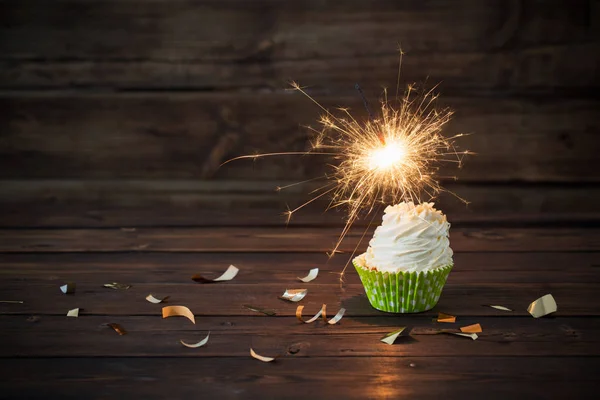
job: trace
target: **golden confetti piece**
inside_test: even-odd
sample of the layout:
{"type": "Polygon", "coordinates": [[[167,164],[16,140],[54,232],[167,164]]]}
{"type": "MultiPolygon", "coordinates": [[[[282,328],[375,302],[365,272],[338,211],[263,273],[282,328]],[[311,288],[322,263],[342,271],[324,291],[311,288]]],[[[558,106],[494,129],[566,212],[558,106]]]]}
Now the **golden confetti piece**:
{"type": "Polygon", "coordinates": [[[167,306],[162,308],[162,317],[165,318],[176,316],[182,316],[188,318],[191,322],[195,324],[195,319],[194,315],[188,307],[182,306],[167,306]]]}
{"type": "Polygon", "coordinates": [[[271,362],[275,360],[277,358],[275,357],[267,357],[259,355],[251,348],[250,349],[250,355],[254,358],[263,362],[271,362]]]}
{"type": "Polygon", "coordinates": [[[74,308],[76,309],[69,310],[67,314],[67,317],[78,317],[80,308],[74,308]]]}
{"type": "Polygon", "coordinates": [[[439,312],[437,320],[437,322],[450,323],[455,323],[456,321],[456,317],[451,315],[440,312],[439,312]]]}
{"type": "Polygon", "coordinates": [[[110,288],[116,290],[126,290],[130,288],[131,286],[132,285],[122,283],[112,282],[113,283],[108,283],[103,285],[103,287],[108,288],[110,288]]]}
{"type": "Polygon", "coordinates": [[[214,279],[208,279],[198,274],[193,275],[191,279],[198,283],[209,283],[232,280],[238,273],[239,269],[232,265],[230,265],[226,271],[220,276],[214,279]]]}
{"type": "Polygon", "coordinates": [[[481,333],[482,331],[481,325],[478,322],[477,324],[469,325],[470,326],[461,327],[460,329],[462,333],[481,333]]]}
{"type": "Polygon", "coordinates": [[[166,296],[161,299],[159,298],[154,297],[152,294],[148,294],[150,295],[146,296],[146,300],[154,304],[158,304],[162,302],[166,302],[170,297],[171,296],[166,296]]]}
{"type": "Polygon", "coordinates": [[[401,327],[401,328],[395,331],[390,332],[380,339],[380,341],[385,343],[389,345],[393,345],[393,344],[398,337],[406,328],[407,327],[401,327]]]}
{"type": "Polygon", "coordinates": [[[250,305],[243,305],[243,307],[256,312],[262,313],[268,316],[275,316],[276,314],[274,311],[252,306],[250,305]]]}
{"type": "Polygon", "coordinates": [[[327,321],[326,316],[326,304],[323,304],[321,309],[320,309],[318,313],[308,320],[304,320],[302,317],[302,312],[305,306],[301,305],[300,304],[297,308],[296,312],[296,316],[299,321],[307,324],[311,323],[315,321],[320,317],[323,316],[324,321],[327,321]]]}
{"type": "Polygon", "coordinates": [[[120,324],[114,323],[110,323],[106,325],[111,328],[120,335],[124,335],[128,333],[127,332],[120,324]]]}
{"type": "Polygon", "coordinates": [[[136,228],[133,228],[124,227],[120,228],[121,231],[126,232],[135,232],[136,230],[136,228]]]}
{"type": "Polygon", "coordinates": [[[346,310],[344,309],[346,308],[340,308],[340,309],[336,315],[331,319],[328,321],[326,322],[330,325],[333,325],[340,321],[344,315],[346,310]]]}
{"type": "Polygon", "coordinates": [[[23,301],[7,300],[0,300],[0,303],[6,303],[17,304],[21,304],[25,303],[23,301]]]}
{"type": "Polygon", "coordinates": [[[306,295],[308,291],[307,289],[286,289],[286,290],[280,298],[286,300],[293,302],[297,302],[303,299],[306,295]]]}
{"type": "Polygon", "coordinates": [[[71,294],[75,293],[76,285],[76,284],[72,282],[68,282],[67,284],[60,286],[60,290],[61,290],[63,294],[71,294]]]}
{"type": "Polygon", "coordinates": [[[307,283],[313,280],[317,277],[319,272],[319,268],[314,268],[309,271],[308,275],[303,278],[298,277],[299,280],[305,283],[307,283]]]}
{"type": "Polygon", "coordinates": [[[551,294],[547,294],[532,302],[529,306],[527,310],[534,318],[538,318],[549,314],[557,311],[557,304],[555,300],[551,294]]]}
{"type": "Polygon", "coordinates": [[[506,307],[499,305],[485,305],[487,306],[498,310],[507,311],[514,311],[506,307]]]}
{"type": "Polygon", "coordinates": [[[208,332],[207,336],[202,340],[198,342],[193,344],[189,344],[185,342],[182,340],[180,340],[181,344],[189,348],[198,348],[203,346],[208,342],[210,334],[210,332],[208,332]]]}
{"type": "Polygon", "coordinates": [[[476,340],[478,337],[479,336],[475,333],[468,333],[450,332],[444,332],[442,333],[447,333],[458,336],[467,337],[471,338],[472,340],[476,340]]]}

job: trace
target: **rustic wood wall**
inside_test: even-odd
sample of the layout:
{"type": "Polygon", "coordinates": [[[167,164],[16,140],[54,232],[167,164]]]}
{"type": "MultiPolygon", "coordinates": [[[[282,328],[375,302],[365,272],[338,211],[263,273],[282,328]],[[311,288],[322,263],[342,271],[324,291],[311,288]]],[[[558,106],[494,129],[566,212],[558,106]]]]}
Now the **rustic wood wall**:
{"type": "MultiPolygon", "coordinates": [[[[313,158],[275,158],[254,163],[240,162],[218,169],[219,163],[233,156],[261,151],[305,150],[308,133],[301,125],[314,122],[320,111],[306,99],[285,89],[291,78],[311,87],[309,91],[327,106],[346,105],[361,113],[361,103],[352,86],[359,81],[374,102],[384,86],[395,86],[398,41],[406,52],[402,82],[441,82],[442,103],[456,110],[446,133],[470,132],[459,144],[477,153],[460,171],[447,170],[460,178],[444,185],[472,202],[468,208],[448,196],[438,200],[455,223],[484,221],[500,223],[576,223],[600,221],[599,115],[600,59],[600,2],[577,0],[552,1],[502,0],[415,1],[137,0],[0,0],[0,201],[2,226],[112,226],[143,225],[146,219],[166,225],[236,224],[241,223],[274,224],[282,221],[278,213],[305,200],[301,189],[276,194],[275,186],[320,175],[325,166],[313,158]]],[[[322,215],[318,204],[294,220],[297,224],[338,223],[341,213],[322,215]]]]}

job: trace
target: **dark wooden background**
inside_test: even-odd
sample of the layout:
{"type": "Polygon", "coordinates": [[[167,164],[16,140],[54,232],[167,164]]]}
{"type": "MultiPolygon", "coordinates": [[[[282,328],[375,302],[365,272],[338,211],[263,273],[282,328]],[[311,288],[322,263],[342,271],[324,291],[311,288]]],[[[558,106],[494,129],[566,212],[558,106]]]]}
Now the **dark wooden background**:
{"type": "MultiPolygon", "coordinates": [[[[438,202],[456,225],[481,220],[503,223],[598,222],[600,194],[598,91],[600,84],[600,4],[596,1],[357,1],[293,1],[89,0],[4,0],[0,2],[0,196],[2,226],[126,226],[147,213],[154,224],[172,225],[231,224],[282,224],[281,212],[307,199],[303,188],[276,193],[275,186],[316,176],[325,171],[322,161],[313,157],[287,157],[234,163],[218,170],[219,163],[231,157],[248,153],[307,149],[308,131],[300,125],[315,123],[320,111],[302,95],[285,90],[291,78],[310,87],[310,93],[327,106],[344,105],[363,115],[361,103],[352,86],[358,81],[374,103],[384,87],[395,87],[398,41],[406,53],[401,82],[440,82],[441,104],[451,106],[456,112],[445,133],[474,133],[458,142],[461,147],[476,152],[459,172],[449,168],[444,173],[460,178],[443,184],[472,203],[469,207],[444,196],[438,202]],[[160,216],[151,212],[158,206],[164,211],[160,216]]],[[[292,224],[339,223],[342,213],[322,214],[318,205],[293,219],[292,224]]]]}
{"type": "MultiPolygon", "coordinates": [[[[566,0],[347,1],[205,0],[0,0],[0,301],[20,299],[23,303],[0,303],[0,398],[326,398],[577,398],[598,393],[599,342],[600,160],[600,1],[566,0]],[[287,157],[232,163],[218,169],[220,162],[245,153],[307,150],[308,126],[318,119],[319,109],[299,94],[286,90],[289,80],[297,80],[325,106],[348,106],[365,117],[353,84],[360,83],[373,104],[384,86],[395,87],[399,41],[405,52],[402,82],[440,83],[441,102],[456,112],[444,133],[470,133],[458,145],[476,152],[461,170],[445,169],[444,186],[472,202],[468,207],[447,195],[437,201],[453,224],[451,240],[456,266],[435,309],[419,315],[385,315],[370,307],[355,271],[348,273],[346,287],[340,288],[338,275],[348,256],[325,257],[340,233],[343,212],[325,213],[318,202],[297,215],[286,229],[281,213],[306,201],[307,189],[299,187],[278,193],[276,187],[322,174],[326,165],[313,157],[287,157]],[[340,324],[330,327],[300,324],[294,317],[295,305],[276,298],[315,265],[322,270],[303,303],[308,315],[326,302],[330,315],[343,306],[348,310],[340,324]],[[477,341],[436,333],[441,325],[431,321],[438,311],[457,314],[459,326],[480,322],[484,330],[477,341]],[[196,326],[183,319],[161,320],[160,307],[143,300],[148,293],[171,295],[173,303],[190,306],[199,320],[196,326]],[[533,320],[525,309],[530,302],[550,292],[560,307],[555,315],[533,320]],[[200,286],[188,279],[195,272],[217,277],[230,262],[240,267],[240,274],[231,282],[200,286]],[[415,329],[398,345],[386,346],[378,338],[401,325],[415,329]],[[211,329],[211,342],[201,349],[187,350],[178,340],[194,341],[211,329]],[[273,366],[249,358],[249,346],[266,355],[283,354],[273,366]],[[275,310],[277,317],[266,317],[242,307],[243,303],[275,310]],[[77,283],[77,294],[65,297],[57,288],[69,280],[77,283]],[[127,291],[106,290],[101,284],[116,281],[134,285],[127,291]],[[119,337],[104,324],[120,322],[130,333],[119,337]],[[64,317],[74,306],[83,308],[79,319],[64,317]],[[514,309],[510,314],[481,305],[500,304],[514,309]]],[[[365,227],[352,231],[340,250],[353,251],[365,227]]]]}

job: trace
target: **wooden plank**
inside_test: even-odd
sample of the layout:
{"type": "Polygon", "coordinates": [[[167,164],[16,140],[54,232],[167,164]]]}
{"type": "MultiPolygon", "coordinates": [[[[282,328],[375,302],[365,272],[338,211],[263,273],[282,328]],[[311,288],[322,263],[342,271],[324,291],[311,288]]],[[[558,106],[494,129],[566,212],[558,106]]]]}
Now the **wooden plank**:
{"type": "MultiPolygon", "coordinates": [[[[134,230],[112,229],[0,229],[0,252],[10,253],[15,252],[121,252],[125,251],[154,252],[293,252],[324,253],[332,250],[340,234],[341,228],[306,228],[216,227],[199,228],[139,228],[134,230]]],[[[593,228],[583,230],[563,228],[548,229],[508,228],[485,229],[479,228],[456,228],[451,231],[451,245],[456,252],[486,252],[509,251],[515,252],[546,251],[598,251],[600,247],[600,230],[593,228]]],[[[358,228],[346,235],[338,250],[347,252],[362,251],[367,248],[368,238],[372,235],[373,227],[365,235],[363,230],[358,228]]]]}
{"type": "Polygon", "coordinates": [[[71,1],[53,2],[52,7],[39,1],[6,1],[0,4],[0,14],[5,22],[0,27],[0,83],[3,88],[89,87],[212,89],[279,89],[290,79],[298,79],[324,90],[348,89],[356,79],[366,87],[376,88],[395,84],[398,60],[394,47],[398,39],[408,53],[403,70],[403,78],[409,82],[430,78],[443,83],[444,92],[550,92],[555,95],[560,90],[593,94],[599,82],[595,69],[598,59],[598,42],[591,27],[597,23],[587,1],[555,1],[542,8],[530,3],[463,0],[454,6],[463,11],[458,16],[445,2],[435,1],[417,5],[379,2],[376,9],[356,1],[341,7],[334,3],[313,1],[291,4],[272,1],[246,2],[180,1],[175,5],[167,1],[133,2],[104,1],[85,5],[71,1]]]}
{"type": "MultiPolygon", "coordinates": [[[[0,87],[5,90],[58,89],[62,88],[140,90],[153,89],[282,91],[293,78],[309,85],[314,92],[349,92],[356,80],[370,92],[395,85],[399,60],[390,43],[387,54],[359,57],[350,55],[332,58],[281,60],[276,59],[236,62],[189,60],[178,62],[168,61],[121,61],[117,60],[73,61],[40,61],[18,60],[0,61],[0,87]]],[[[572,43],[567,45],[556,45],[488,53],[407,53],[402,66],[402,83],[430,81],[440,83],[439,90],[446,94],[539,94],[592,96],[597,92],[600,82],[595,67],[600,61],[597,43],[572,43]]],[[[354,46],[346,50],[356,51],[354,46]]]]}
{"type": "Polygon", "coordinates": [[[594,36],[587,25],[596,23],[587,1],[554,1],[541,8],[534,4],[516,2],[463,0],[451,5],[441,0],[430,1],[424,4],[403,4],[390,0],[378,2],[377,7],[358,1],[342,4],[315,0],[293,3],[265,0],[248,3],[242,0],[222,1],[128,1],[108,0],[82,3],[72,0],[61,0],[49,4],[41,0],[4,0],[0,9],[2,20],[0,34],[3,38],[0,49],[3,58],[50,59],[136,60],[151,59],[178,61],[191,60],[234,60],[240,62],[258,60],[367,56],[388,53],[399,39],[405,51],[423,51],[434,52],[488,50],[570,43],[594,36]]]}
{"type": "Polygon", "coordinates": [[[353,399],[417,397],[421,399],[457,398],[478,398],[483,392],[488,399],[504,399],[512,397],[545,398],[550,393],[557,397],[594,398],[588,395],[597,389],[596,371],[600,366],[600,359],[596,357],[481,357],[470,358],[442,357],[320,358],[281,359],[274,364],[264,364],[249,357],[242,358],[207,358],[181,359],[177,358],[145,359],[113,358],[16,359],[4,360],[1,365],[4,378],[0,386],[7,397],[45,398],[50,397],[70,398],[81,397],[93,399],[142,397],[147,399],[172,398],[195,398],[201,393],[202,397],[226,399],[241,398],[349,398],[353,399]]]}
{"type": "MultiPolygon", "coordinates": [[[[279,299],[286,288],[307,288],[310,292],[302,302],[308,309],[318,310],[324,302],[332,313],[342,307],[347,308],[347,316],[370,316],[383,314],[370,306],[361,284],[346,284],[343,288],[338,284],[300,284],[292,279],[287,283],[272,283],[267,276],[265,282],[260,284],[222,284],[204,285],[193,283],[135,283],[129,290],[114,290],[102,287],[105,282],[80,282],[75,296],[65,296],[58,288],[64,281],[52,283],[30,283],[25,280],[18,282],[5,281],[0,290],[1,300],[23,300],[24,304],[10,304],[0,303],[0,311],[4,314],[27,315],[36,314],[65,315],[68,310],[78,307],[84,309],[87,315],[160,315],[160,306],[150,304],[144,299],[149,293],[172,296],[170,304],[188,306],[197,316],[252,315],[257,314],[243,307],[244,303],[270,309],[283,316],[294,316],[297,304],[279,299]]],[[[598,283],[546,283],[489,283],[447,284],[436,307],[423,315],[434,316],[440,311],[454,315],[473,316],[530,316],[526,310],[531,301],[551,292],[560,307],[557,316],[589,316],[598,315],[597,301],[598,283]],[[483,305],[502,305],[509,308],[514,312],[502,312],[483,305]]],[[[110,282],[120,280],[116,272],[110,282]]]]}
{"type": "Polygon", "coordinates": [[[437,356],[472,357],[507,356],[600,356],[600,318],[555,318],[538,320],[531,318],[459,318],[457,324],[433,323],[430,317],[412,316],[359,318],[355,317],[344,319],[336,326],[324,326],[319,322],[309,325],[301,324],[293,317],[270,318],[264,317],[199,317],[196,326],[183,319],[165,321],[159,317],[87,316],[81,314],[77,321],[63,316],[51,317],[0,316],[3,329],[0,333],[0,357],[208,357],[246,357],[251,346],[266,354],[282,354],[292,358],[307,357],[404,357],[437,356]],[[435,333],[442,329],[454,329],[478,322],[484,328],[476,342],[455,336],[435,333]],[[384,345],[379,339],[391,331],[397,330],[399,326],[408,326],[405,337],[401,337],[395,346],[384,345]],[[207,331],[211,331],[209,344],[201,350],[192,351],[180,344],[179,339],[195,343],[205,336],[207,331]],[[128,334],[121,338],[104,323],[117,322],[127,330],[128,334]]]}
{"type": "MultiPolygon", "coordinates": [[[[280,192],[273,190],[278,186],[290,185],[294,181],[221,181],[211,180],[144,181],[44,180],[18,181],[0,181],[0,227],[34,228],[39,227],[109,227],[180,226],[267,225],[284,226],[287,221],[282,212],[300,205],[312,188],[310,185],[293,187],[280,192]]],[[[445,188],[468,200],[468,206],[448,194],[442,194],[435,202],[437,207],[443,210],[454,227],[471,224],[484,224],[488,226],[560,225],[587,226],[600,224],[600,187],[593,185],[497,185],[446,183],[445,188]]],[[[344,209],[325,211],[327,204],[316,201],[295,214],[288,225],[317,226],[331,225],[338,226],[344,224],[344,209]]],[[[365,226],[369,222],[364,219],[357,221],[356,226],[365,226]]]]}
{"type": "MultiPolygon", "coordinates": [[[[347,255],[340,254],[330,259],[324,254],[295,253],[81,253],[9,254],[5,252],[0,259],[0,278],[4,283],[37,284],[42,283],[58,285],[62,282],[72,281],[85,285],[96,285],[117,280],[136,285],[140,283],[151,284],[173,284],[190,283],[190,277],[197,273],[216,277],[230,264],[236,265],[242,271],[227,285],[274,283],[279,283],[283,286],[298,282],[297,277],[306,275],[310,268],[319,267],[320,273],[314,284],[336,284],[339,280],[339,275],[348,259],[347,255]]],[[[450,284],[502,283],[600,283],[598,253],[454,253],[455,266],[448,280],[450,284]]],[[[359,276],[350,269],[344,280],[349,284],[360,284],[359,276]]]]}
{"type": "MultiPolygon", "coordinates": [[[[221,179],[299,180],[321,176],[326,170],[327,157],[273,157],[256,162],[242,161],[218,168],[221,162],[237,155],[276,151],[303,151],[307,149],[308,130],[298,125],[314,123],[320,111],[299,94],[261,94],[257,95],[180,93],[104,94],[34,93],[28,94],[4,92],[0,97],[0,127],[4,135],[0,150],[0,179],[196,179],[214,177],[221,179]]],[[[463,182],[511,182],[515,181],[598,182],[598,169],[589,168],[596,160],[599,149],[596,138],[600,123],[597,113],[598,102],[579,100],[549,100],[446,98],[444,102],[457,112],[444,133],[476,133],[460,139],[459,147],[476,152],[477,156],[469,157],[463,169],[457,170],[450,166],[443,168],[443,176],[457,176],[463,182]]],[[[326,105],[348,105],[360,110],[360,98],[318,98],[326,105]]]]}

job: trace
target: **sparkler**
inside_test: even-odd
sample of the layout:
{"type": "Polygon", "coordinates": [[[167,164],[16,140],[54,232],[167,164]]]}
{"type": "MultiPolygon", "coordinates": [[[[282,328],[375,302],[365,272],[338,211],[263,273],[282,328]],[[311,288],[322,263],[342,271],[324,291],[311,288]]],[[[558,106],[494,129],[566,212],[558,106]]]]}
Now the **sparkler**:
{"type": "Polygon", "coordinates": [[[394,204],[401,201],[418,201],[423,195],[433,199],[444,190],[439,184],[437,173],[441,163],[452,162],[461,166],[463,158],[469,151],[457,152],[453,142],[464,134],[447,137],[441,134],[443,126],[451,119],[452,111],[446,108],[437,110],[434,105],[438,95],[434,93],[435,88],[420,94],[413,85],[408,85],[402,96],[398,95],[403,52],[400,52],[398,79],[395,98],[389,100],[386,89],[377,115],[373,115],[360,87],[356,85],[369,114],[369,119],[365,122],[358,121],[347,108],[339,108],[335,113],[328,110],[312,97],[296,82],[291,83],[292,89],[300,92],[322,109],[324,113],[319,120],[321,130],[311,129],[315,134],[310,151],[301,152],[270,153],[237,157],[226,162],[246,158],[256,158],[281,155],[318,155],[331,156],[338,162],[331,166],[332,171],[325,176],[326,184],[312,192],[314,197],[297,208],[286,212],[288,222],[296,211],[324,196],[331,195],[331,202],[328,208],[347,207],[347,222],[330,256],[334,255],[353,224],[363,213],[367,215],[373,212],[377,204],[394,204]]]}

